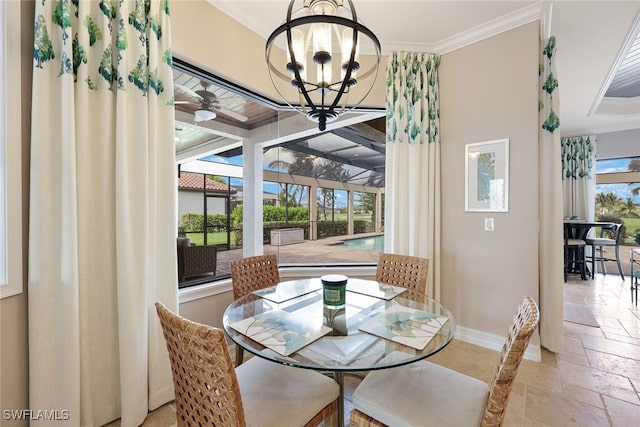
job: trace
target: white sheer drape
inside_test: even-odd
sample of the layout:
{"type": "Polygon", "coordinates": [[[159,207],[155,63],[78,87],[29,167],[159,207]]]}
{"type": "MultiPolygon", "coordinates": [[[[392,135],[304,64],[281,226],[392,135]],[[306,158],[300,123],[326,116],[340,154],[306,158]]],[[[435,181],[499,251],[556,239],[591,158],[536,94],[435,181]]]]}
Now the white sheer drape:
{"type": "Polygon", "coordinates": [[[387,69],[386,175],[385,194],[385,252],[425,257],[430,259],[429,269],[428,294],[440,299],[440,256],[441,228],[440,160],[439,113],[438,76],[439,57],[433,54],[394,52],[389,58],[387,69]]]}
{"type": "Polygon", "coordinates": [[[554,352],[562,352],[564,340],[563,327],[563,240],[561,176],[562,172],[560,150],[559,118],[557,114],[559,106],[558,82],[556,76],[554,57],[555,53],[555,36],[548,39],[541,40],[539,76],[540,91],[539,102],[539,155],[540,159],[539,184],[540,209],[539,214],[540,225],[539,244],[539,302],[541,314],[540,328],[541,345],[554,352]]]}
{"type": "Polygon", "coordinates": [[[561,143],[562,150],[561,154],[562,162],[563,213],[565,218],[572,218],[593,221],[595,217],[595,162],[597,138],[595,135],[578,137],[562,138],[561,143]]]}
{"type": "MultiPolygon", "coordinates": [[[[92,0],[66,1],[36,1],[30,182],[29,259],[29,388],[31,409],[66,409],[71,418],[64,425],[101,425],[120,417],[122,426],[140,425],[149,411],[174,398],[166,349],[153,303],[158,300],[177,310],[177,278],[175,248],[176,224],[176,195],[173,93],[168,2],[162,0],[106,2],[92,0]]],[[[36,425],[60,425],[61,420],[39,421],[36,425]]]]}

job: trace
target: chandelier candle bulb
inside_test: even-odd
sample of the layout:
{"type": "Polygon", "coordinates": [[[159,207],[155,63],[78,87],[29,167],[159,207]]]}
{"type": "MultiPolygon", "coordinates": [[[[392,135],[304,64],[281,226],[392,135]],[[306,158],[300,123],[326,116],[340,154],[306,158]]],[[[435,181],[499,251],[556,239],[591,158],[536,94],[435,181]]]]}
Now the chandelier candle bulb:
{"type": "Polygon", "coordinates": [[[380,43],[375,34],[359,21],[352,0],[292,0],[287,10],[285,22],[273,31],[266,43],[265,57],[272,82],[277,92],[291,108],[304,114],[311,120],[317,122],[319,131],[326,131],[326,125],[359,105],[369,93],[376,79],[380,63],[381,49],[380,43]],[[314,63],[316,67],[316,73],[310,68],[314,63]],[[351,90],[357,85],[357,90],[351,90]]]}
{"type": "Polygon", "coordinates": [[[321,282],[323,286],[323,302],[326,307],[332,309],[340,309],[345,307],[346,301],[346,286],[349,279],[343,275],[325,275],[321,277],[321,282]]]}

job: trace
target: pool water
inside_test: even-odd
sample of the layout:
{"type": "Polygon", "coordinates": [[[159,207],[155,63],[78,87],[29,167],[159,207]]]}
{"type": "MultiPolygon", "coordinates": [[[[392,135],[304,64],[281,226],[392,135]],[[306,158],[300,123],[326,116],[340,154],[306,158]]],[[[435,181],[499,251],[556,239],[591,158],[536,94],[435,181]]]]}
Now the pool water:
{"type": "Polygon", "coordinates": [[[382,252],[384,251],[384,235],[374,235],[376,236],[363,237],[346,240],[342,243],[342,245],[357,249],[374,250],[382,252]]]}

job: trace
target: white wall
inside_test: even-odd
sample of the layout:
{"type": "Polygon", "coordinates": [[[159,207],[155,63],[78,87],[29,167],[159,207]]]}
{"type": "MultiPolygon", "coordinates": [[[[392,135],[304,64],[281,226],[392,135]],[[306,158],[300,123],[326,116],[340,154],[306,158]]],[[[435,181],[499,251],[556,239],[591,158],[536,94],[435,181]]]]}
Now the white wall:
{"type": "MultiPolygon", "coordinates": [[[[178,193],[178,220],[186,213],[203,213],[203,195],[201,191],[192,191],[180,190],[178,193]]],[[[225,214],[226,210],[226,200],[222,197],[207,197],[208,205],[207,203],[208,214],[225,214]]]]}

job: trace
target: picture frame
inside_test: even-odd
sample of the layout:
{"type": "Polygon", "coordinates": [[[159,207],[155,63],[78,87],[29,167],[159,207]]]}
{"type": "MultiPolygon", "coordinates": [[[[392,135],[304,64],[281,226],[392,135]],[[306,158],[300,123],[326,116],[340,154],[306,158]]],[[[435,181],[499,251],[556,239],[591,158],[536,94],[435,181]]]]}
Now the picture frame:
{"type": "Polygon", "coordinates": [[[465,212],[508,212],[509,182],[509,138],[466,144],[465,149],[465,212]]]}

